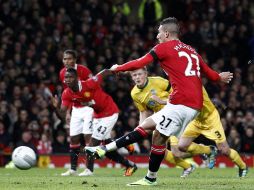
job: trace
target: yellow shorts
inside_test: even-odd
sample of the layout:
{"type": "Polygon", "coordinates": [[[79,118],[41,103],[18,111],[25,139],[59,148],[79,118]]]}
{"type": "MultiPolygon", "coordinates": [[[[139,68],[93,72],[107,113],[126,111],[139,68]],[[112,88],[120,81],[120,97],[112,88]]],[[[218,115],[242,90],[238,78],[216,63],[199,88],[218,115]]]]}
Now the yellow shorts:
{"type": "Polygon", "coordinates": [[[202,121],[194,120],[188,124],[182,135],[182,137],[187,137],[196,138],[201,134],[205,136],[207,138],[211,140],[215,141],[216,144],[226,141],[226,139],[223,127],[221,123],[219,114],[217,110],[215,109],[213,112],[206,120],[202,121]]]}

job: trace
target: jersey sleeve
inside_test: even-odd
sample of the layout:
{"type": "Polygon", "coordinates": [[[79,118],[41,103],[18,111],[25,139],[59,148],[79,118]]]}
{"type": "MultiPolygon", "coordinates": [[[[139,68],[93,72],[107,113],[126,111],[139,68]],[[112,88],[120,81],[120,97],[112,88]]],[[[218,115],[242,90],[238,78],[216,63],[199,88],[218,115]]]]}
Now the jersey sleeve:
{"type": "Polygon", "coordinates": [[[96,89],[100,87],[100,83],[102,82],[102,77],[99,73],[99,75],[94,76],[85,81],[86,84],[89,89],[96,89]]]}
{"type": "Polygon", "coordinates": [[[82,72],[80,73],[82,73],[80,77],[80,80],[86,80],[92,77],[92,72],[91,72],[89,68],[88,70],[88,68],[84,66],[83,68],[82,66],[82,72]]]}
{"type": "Polygon", "coordinates": [[[166,53],[165,49],[169,50],[167,49],[169,48],[166,48],[164,43],[161,43],[157,45],[150,51],[150,53],[153,57],[155,61],[158,61],[164,58],[168,55],[168,52],[166,53]]]}
{"type": "Polygon", "coordinates": [[[217,82],[215,81],[219,81],[220,77],[218,73],[210,68],[203,60],[201,56],[199,54],[200,65],[202,74],[203,72],[209,80],[217,82]]]}
{"type": "Polygon", "coordinates": [[[116,72],[125,71],[130,71],[138,69],[143,67],[147,65],[152,62],[154,61],[153,56],[149,53],[140,58],[135,60],[130,61],[122,65],[119,65],[116,70],[116,72]]]}
{"type": "Polygon", "coordinates": [[[131,92],[131,96],[133,100],[134,104],[140,112],[141,112],[145,110],[147,109],[142,105],[140,101],[138,101],[138,99],[135,95],[135,94],[131,92]]]}
{"type": "Polygon", "coordinates": [[[67,90],[64,90],[62,94],[62,102],[61,103],[63,106],[70,107],[72,106],[72,100],[70,96],[68,96],[68,94],[67,90]]]}

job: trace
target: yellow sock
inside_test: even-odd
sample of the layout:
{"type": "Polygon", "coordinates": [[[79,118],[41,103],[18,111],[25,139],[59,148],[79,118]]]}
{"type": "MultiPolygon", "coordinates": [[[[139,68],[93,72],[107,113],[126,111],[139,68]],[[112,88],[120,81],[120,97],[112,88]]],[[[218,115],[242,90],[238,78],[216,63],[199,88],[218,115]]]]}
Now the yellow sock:
{"type": "Polygon", "coordinates": [[[171,151],[167,150],[164,158],[165,160],[172,164],[174,164],[183,168],[184,169],[190,168],[191,166],[192,165],[184,160],[185,159],[179,158],[175,158],[171,151]]]}
{"type": "Polygon", "coordinates": [[[243,161],[238,153],[238,152],[233,149],[230,149],[230,151],[229,158],[241,169],[245,169],[246,167],[246,165],[243,161]]]}
{"type": "Polygon", "coordinates": [[[201,145],[194,143],[190,143],[192,144],[188,147],[187,151],[189,152],[193,155],[202,154],[208,154],[208,156],[211,152],[211,150],[209,146],[201,145]]]}

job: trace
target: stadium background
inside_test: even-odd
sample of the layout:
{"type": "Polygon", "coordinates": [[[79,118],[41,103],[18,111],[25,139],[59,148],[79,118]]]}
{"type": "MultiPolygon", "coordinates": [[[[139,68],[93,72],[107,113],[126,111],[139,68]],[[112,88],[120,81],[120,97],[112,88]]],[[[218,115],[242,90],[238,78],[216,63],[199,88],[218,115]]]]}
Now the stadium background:
{"type": "MultiPolygon", "coordinates": [[[[156,1],[159,6],[155,9],[151,6],[144,5],[145,14],[139,12],[142,1],[83,0],[25,0],[0,0],[0,139],[0,165],[4,166],[8,161],[12,149],[20,145],[30,146],[41,154],[51,154],[68,153],[68,130],[64,124],[58,120],[53,111],[49,101],[49,91],[60,95],[62,88],[58,80],[58,74],[62,66],[62,54],[65,49],[76,49],[79,55],[78,63],[88,66],[95,73],[114,64],[120,64],[143,55],[156,43],[158,21],[163,17],[174,16],[180,21],[182,30],[181,41],[194,46],[211,67],[219,72],[228,70],[234,73],[234,79],[230,85],[215,85],[204,79],[204,84],[210,96],[218,106],[227,138],[230,146],[244,155],[249,155],[254,153],[254,32],[254,3],[246,0],[180,0],[176,1],[166,0],[156,1]]],[[[120,77],[108,77],[103,86],[112,96],[121,110],[119,120],[112,134],[116,138],[133,129],[138,124],[138,113],[132,102],[129,94],[133,84],[127,74],[120,77]]],[[[147,139],[139,143],[140,153],[145,154],[149,153],[150,143],[147,139]]],[[[154,64],[149,67],[150,74],[164,76],[164,73],[154,64]]]]}

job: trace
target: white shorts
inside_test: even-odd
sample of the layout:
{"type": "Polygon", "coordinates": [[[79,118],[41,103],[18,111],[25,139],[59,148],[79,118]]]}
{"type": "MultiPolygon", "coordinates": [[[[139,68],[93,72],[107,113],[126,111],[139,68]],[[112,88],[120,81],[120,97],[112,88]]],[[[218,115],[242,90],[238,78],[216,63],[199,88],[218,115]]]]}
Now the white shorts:
{"type": "Polygon", "coordinates": [[[92,138],[94,138],[98,140],[103,140],[110,139],[111,137],[111,132],[114,126],[117,121],[118,117],[118,113],[116,113],[111,116],[97,119],[95,118],[93,122],[93,131],[92,138]]]}
{"type": "Polygon", "coordinates": [[[197,115],[199,112],[196,110],[186,106],[182,105],[176,105],[168,103],[167,105],[163,107],[160,111],[156,113],[151,116],[153,120],[156,124],[156,129],[162,134],[169,137],[169,136],[173,135],[178,137],[182,134],[188,123],[194,119],[197,115]]]}
{"type": "Polygon", "coordinates": [[[85,106],[87,107],[75,108],[77,107],[72,107],[72,110],[70,124],[70,136],[75,136],[81,134],[92,134],[92,128],[93,114],[93,110],[91,107],[85,106]]]}

